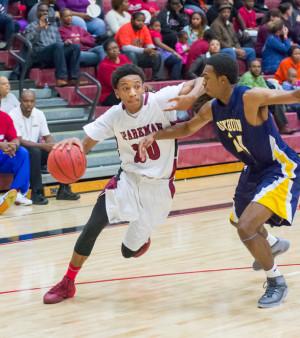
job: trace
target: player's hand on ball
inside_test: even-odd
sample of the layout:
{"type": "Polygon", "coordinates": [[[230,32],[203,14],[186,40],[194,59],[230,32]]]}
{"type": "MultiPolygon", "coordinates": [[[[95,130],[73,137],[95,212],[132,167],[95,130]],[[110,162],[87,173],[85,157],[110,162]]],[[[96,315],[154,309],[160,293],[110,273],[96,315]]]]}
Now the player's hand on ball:
{"type": "Polygon", "coordinates": [[[142,161],[142,162],[146,161],[147,148],[151,146],[154,141],[155,141],[154,134],[152,134],[154,133],[150,134],[144,138],[139,142],[139,155],[142,161]]]}
{"type": "Polygon", "coordinates": [[[67,150],[71,150],[73,144],[74,145],[78,146],[82,153],[84,152],[82,143],[81,142],[78,138],[69,138],[71,139],[66,139],[59,142],[54,145],[53,149],[59,149],[61,150],[66,147],[67,150]]]}

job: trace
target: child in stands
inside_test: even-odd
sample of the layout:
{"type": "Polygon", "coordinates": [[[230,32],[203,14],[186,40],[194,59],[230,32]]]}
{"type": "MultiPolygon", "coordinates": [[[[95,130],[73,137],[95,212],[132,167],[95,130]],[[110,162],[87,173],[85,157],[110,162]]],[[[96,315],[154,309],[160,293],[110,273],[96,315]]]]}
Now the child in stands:
{"type": "Polygon", "coordinates": [[[170,76],[172,80],[176,80],[181,79],[182,67],[182,57],[173,49],[167,45],[162,42],[161,27],[160,21],[156,18],[152,18],[150,22],[150,33],[153,41],[159,52],[160,53],[165,66],[170,70],[170,76]]]}

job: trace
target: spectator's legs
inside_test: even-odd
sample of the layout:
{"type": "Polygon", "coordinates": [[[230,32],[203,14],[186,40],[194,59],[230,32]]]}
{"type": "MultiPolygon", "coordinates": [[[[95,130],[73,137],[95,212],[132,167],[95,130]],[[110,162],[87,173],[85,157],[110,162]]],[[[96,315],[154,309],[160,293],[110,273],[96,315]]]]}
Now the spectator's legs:
{"type": "MultiPolygon", "coordinates": [[[[50,66],[54,64],[55,68],[55,73],[56,79],[61,79],[65,80],[69,77],[68,76],[64,51],[64,44],[62,43],[55,43],[44,48],[40,51],[33,54],[34,61],[50,66]]],[[[79,60],[79,55],[78,58],[79,60]]]]}
{"type": "Polygon", "coordinates": [[[281,131],[286,127],[288,123],[287,119],[285,115],[285,105],[273,105],[269,107],[273,115],[277,126],[279,130],[280,131],[281,131]]]}
{"type": "Polygon", "coordinates": [[[88,31],[87,27],[86,22],[85,20],[77,16],[72,16],[72,24],[76,26],[78,26],[86,30],[87,31],[88,31]]]}
{"type": "Polygon", "coordinates": [[[80,67],[80,46],[81,45],[74,44],[70,45],[64,46],[64,56],[66,63],[68,71],[68,75],[70,79],[76,79],[79,77],[80,67]]]}
{"type": "Polygon", "coordinates": [[[174,80],[178,80],[182,78],[182,62],[179,58],[174,55],[170,55],[164,62],[165,66],[171,70],[171,79],[174,80]]]}
{"type": "Polygon", "coordinates": [[[247,64],[248,64],[256,58],[256,54],[254,49],[252,48],[246,47],[241,48],[246,52],[246,58],[247,64]]]}
{"type": "Polygon", "coordinates": [[[105,53],[102,46],[97,46],[93,48],[92,48],[87,51],[81,51],[80,56],[80,64],[84,66],[95,66],[99,64],[99,62],[103,60],[105,56],[105,53]]]}
{"type": "Polygon", "coordinates": [[[131,60],[133,64],[138,65],[137,53],[133,52],[125,51],[127,52],[121,52],[124,54],[131,60]]]}
{"type": "Polygon", "coordinates": [[[20,190],[23,195],[28,191],[29,186],[30,174],[30,169],[29,156],[28,152],[25,148],[21,147],[16,151],[16,155],[12,158],[0,151],[0,173],[10,173],[14,175],[14,178],[10,188],[13,189],[20,190]]]}
{"type": "Polygon", "coordinates": [[[30,186],[34,194],[35,193],[41,193],[43,189],[42,183],[42,179],[41,168],[42,163],[45,163],[48,156],[48,153],[44,151],[37,147],[26,147],[29,153],[30,163],[30,186]]]}
{"type": "Polygon", "coordinates": [[[103,20],[99,18],[95,18],[89,21],[86,21],[87,31],[93,35],[96,36],[103,36],[106,32],[106,28],[105,24],[103,20]]]}
{"type": "Polygon", "coordinates": [[[174,49],[175,49],[175,44],[176,44],[178,40],[177,37],[177,33],[174,31],[171,32],[166,34],[162,34],[163,36],[163,43],[164,43],[170,47],[174,49]]]}
{"type": "Polygon", "coordinates": [[[4,32],[4,40],[7,44],[14,33],[15,31],[15,26],[13,20],[13,19],[8,16],[1,14],[0,15],[0,30],[3,34],[4,32]]]}
{"type": "Polygon", "coordinates": [[[148,67],[152,68],[153,72],[152,78],[154,79],[152,80],[157,80],[158,78],[158,73],[160,69],[161,62],[162,62],[161,56],[158,52],[156,55],[152,56],[150,56],[146,54],[145,53],[141,54],[136,53],[137,63],[138,66],[142,68],[146,68],[148,67]]]}
{"type": "Polygon", "coordinates": [[[224,48],[219,52],[227,54],[235,60],[236,60],[237,56],[236,58],[236,53],[234,49],[232,48],[224,48]]]}

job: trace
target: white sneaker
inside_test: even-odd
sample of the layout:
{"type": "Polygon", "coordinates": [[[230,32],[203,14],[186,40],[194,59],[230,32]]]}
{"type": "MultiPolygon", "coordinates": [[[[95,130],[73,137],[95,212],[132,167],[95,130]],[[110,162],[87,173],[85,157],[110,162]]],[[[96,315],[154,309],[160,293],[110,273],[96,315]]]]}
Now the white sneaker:
{"type": "Polygon", "coordinates": [[[19,192],[18,191],[17,196],[15,202],[16,205],[22,205],[27,206],[32,205],[32,200],[29,199],[25,196],[19,192]]]}

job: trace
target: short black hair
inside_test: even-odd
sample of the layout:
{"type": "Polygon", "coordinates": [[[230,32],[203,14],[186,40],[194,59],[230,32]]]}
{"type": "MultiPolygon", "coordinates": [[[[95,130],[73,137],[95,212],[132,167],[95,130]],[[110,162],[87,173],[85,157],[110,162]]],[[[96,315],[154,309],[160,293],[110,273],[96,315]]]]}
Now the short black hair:
{"type": "Polygon", "coordinates": [[[145,75],[142,69],[139,67],[133,64],[126,64],[116,69],[112,74],[112,80],[111,78],[112,86],[113,88],[117,88],[118,83],[120,79],[126,76],[131,75],[136,75],[140,77],[143,83],[145,82],[145,75]]]}
{"type": "Polygon", "coordinates": [[[236,84],[238,80],[238,65],[236,61],[234,60],[228,55],[224,53],[219,53],[212,56],[208,59],[206,64],[212,66],[217,76],[225,76],[231,84],[236,84]]]}
{"type": "Polygon", "coordinates": [[[144,16],[145,18],[145,14],[142,12],[136,12],[131,15],[131,20],[134,20],[141,16],[144,16]]]}
{"type": "Polygon", "coordinates": [[[108,49],[110,44],[112,43],[116,43],[117,42],[113,39],[115,38],[110,38],[106,40],[105,41],[102,46],[103,46],[104,51],[107,52],[108,49]]]}

